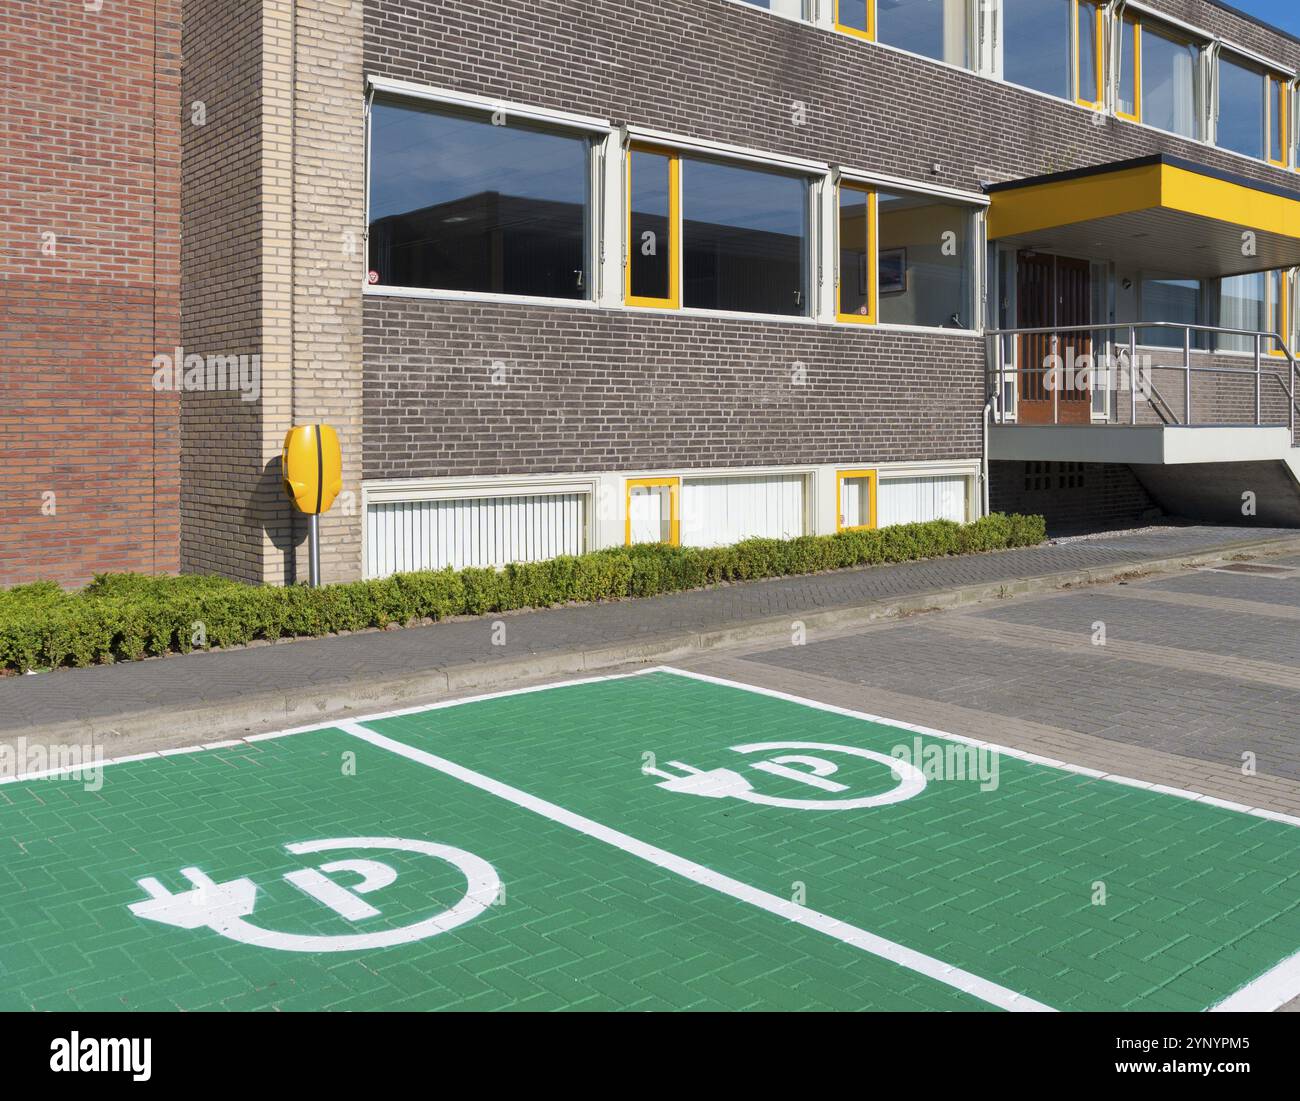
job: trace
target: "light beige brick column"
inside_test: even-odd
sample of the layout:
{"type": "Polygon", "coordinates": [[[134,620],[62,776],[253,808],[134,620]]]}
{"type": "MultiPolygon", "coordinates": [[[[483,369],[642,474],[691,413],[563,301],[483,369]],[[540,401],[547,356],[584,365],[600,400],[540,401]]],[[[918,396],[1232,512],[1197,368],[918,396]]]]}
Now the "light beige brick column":
{"type": "MultiPolygon", "coordinates": [[[[361,576],[361,524],[362,288],[365,272],[363,10],[361,0],[298,0],[297,7],[288,0],[266,0],[264,53],[264,336],[265,408],[263,442],[267,462],[277,459],[285,430],[294,424],[325,422],[337,428],[344,452],[344,494],[322,521],[322,574],[325,581],[353,580],[361,576]]],[[[266,580],[306,579],[306,522],[280,501],[283,522],[268,531],[266,580]],[[284,554],[291,524],[293,550],[284,554]]]]}

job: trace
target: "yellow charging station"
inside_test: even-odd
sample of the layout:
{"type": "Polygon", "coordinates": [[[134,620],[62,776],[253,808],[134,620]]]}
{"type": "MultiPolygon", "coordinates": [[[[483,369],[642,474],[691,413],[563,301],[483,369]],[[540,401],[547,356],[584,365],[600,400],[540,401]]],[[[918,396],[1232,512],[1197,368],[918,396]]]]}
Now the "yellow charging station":
{"type": "Polygon", "coordinates": [[[310,582],[313,587],[319,584],[319,516],[329,510],[342,489],[342,455],[337,433],[333,427],[323,424],[295,426],[286,433],[282,451],[282,476],[284,491],[297,510],[309,516],[309,554],[310,582]]]}

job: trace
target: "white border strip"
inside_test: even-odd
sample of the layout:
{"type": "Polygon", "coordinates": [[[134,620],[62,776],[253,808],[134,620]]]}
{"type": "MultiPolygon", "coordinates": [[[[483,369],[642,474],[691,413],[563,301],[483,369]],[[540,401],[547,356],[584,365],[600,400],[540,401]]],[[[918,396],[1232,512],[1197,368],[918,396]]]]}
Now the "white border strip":
{"type": "Polygon", "coordinates": [[[338,728],[372,745],[429,768],[710,889],[756,907],[898,965],[1008,1011],[1055,1012],[1051,1007],[959,968],[819,912],[761,890],[467,768],[363,727],[357,720],[336,724],[338,728]]]}
{"type": "Polygon", "coordinates": [[[436,87],[420,83],[385,77],[370,72],[367,76],[367,83],[375,92],[420,99],[446,105],[493,111],[501,110],[512,116],[540,122],[612,134],[614,128],[609,120],[561,110],[537,106],[528,106],[501,99],[436,87]]]}
{"type": "Polygon", "coordinates": [[[1300,952],[1297,952],[1210,1008],[1209,1012],[1272,1012],[1296,997],[1300,989],[1300,952]]]}

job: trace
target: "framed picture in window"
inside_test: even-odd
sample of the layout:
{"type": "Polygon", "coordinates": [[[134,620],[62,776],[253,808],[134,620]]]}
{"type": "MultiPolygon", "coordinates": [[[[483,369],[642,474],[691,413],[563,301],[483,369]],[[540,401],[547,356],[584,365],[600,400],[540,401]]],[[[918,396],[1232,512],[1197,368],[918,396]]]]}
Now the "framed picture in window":
{"type": "Polygon", "coordinates": [[[879,254],[879,284],[878,293],[882,295],[907,293],[907,251],[904,247],[894,249],[882,249],[879,254]]]}

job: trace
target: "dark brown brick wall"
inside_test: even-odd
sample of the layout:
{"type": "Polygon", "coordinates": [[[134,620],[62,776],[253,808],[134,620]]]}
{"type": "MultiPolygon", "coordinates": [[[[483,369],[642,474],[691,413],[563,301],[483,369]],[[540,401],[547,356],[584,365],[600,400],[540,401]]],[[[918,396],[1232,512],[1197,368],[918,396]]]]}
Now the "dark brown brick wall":
{"type": "Polygon", "coordinates": [[[1050,535],[1071,534],[1085,529],[1126,527],[1147,521],[1158,515],[1160,510],[1128,466],[1119,464],[1028,463],[1016,461],[995,461],[990,464],[990,506],[995,511],[1044,515],[1050,535]]]}
{"type": "Polygon", "coordinates": [[[142,4],[111,3],[92,13],[81,5],[9,1],[0,10],[0,323],[0,445],[6,484],[0,499],[0,585],[45,578],[73,584],[105,570],[174,571],[177,567],[178,431],[176,394],[153,391],[152,356],[179,343],[179,0],[142,4]],[[54,256],[41,251],[45,233],[54,234],[54,256]],[[46,493],[53,493],[54,515],[41,514],[46,493]]]}
{"type": "Polygon", "coordinates": [[[364,419],[368,438],[363,477],[386,478],[640,468],[945,459],[978,455],[983,353],[979,338],[869,332],[862,329],[594,310],[380,298],[366,299],[364,419]],[[494,363],[504,367],[503,384],[493,383],[494,363]]]}

